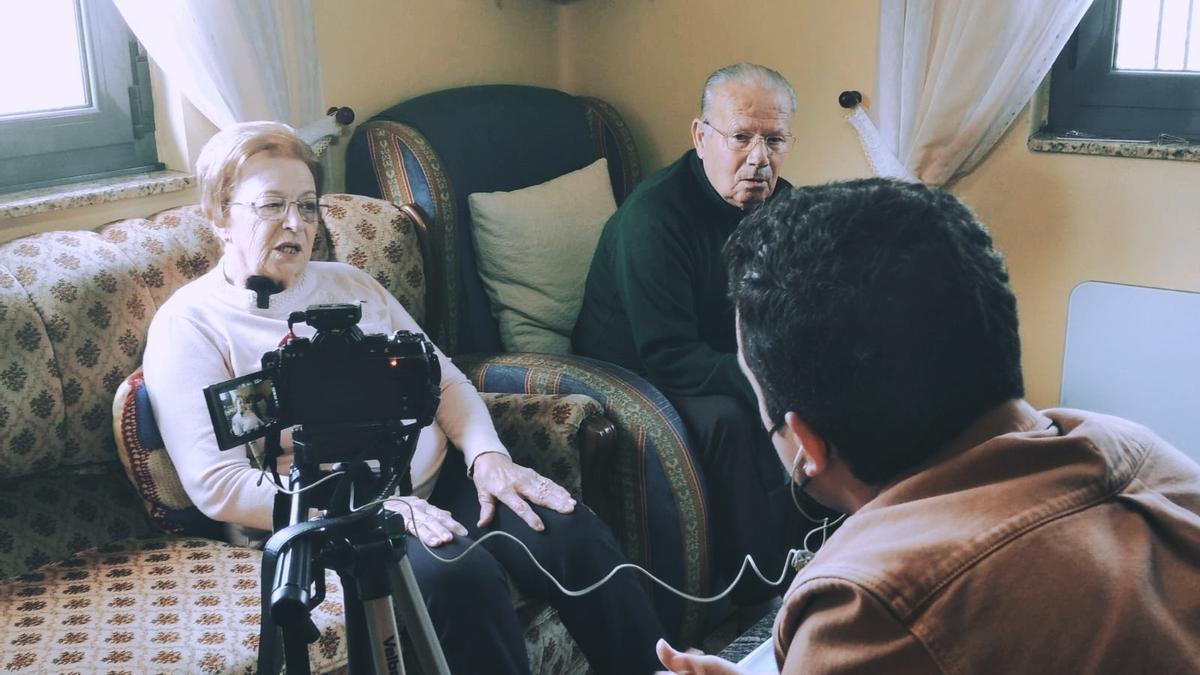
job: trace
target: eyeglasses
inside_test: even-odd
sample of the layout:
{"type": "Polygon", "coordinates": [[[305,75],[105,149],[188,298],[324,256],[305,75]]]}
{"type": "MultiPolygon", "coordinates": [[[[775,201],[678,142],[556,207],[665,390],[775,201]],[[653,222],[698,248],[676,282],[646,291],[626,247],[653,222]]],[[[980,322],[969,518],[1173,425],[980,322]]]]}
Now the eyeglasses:
{"type": "Polygon", "coordinates": [[[748,151],[761,141],[768,153],[775,154],[787,153],[794,138],[791,134],[769,134],[764,136],[743,131],[725,132],[715,127],[705,119],[703,123],[722,137],[726,146],[729,150],[739,152],[748,151]]]}
{"type": "Polygon", "coordinates": [[[322,206],[316,198],[306,198],[290,201],[275,197],[264,197],[252,202],[229,202],[228,205],[240,205],[249,206],[260,220],[271,222],[279,222],[286,219],[288,210],[292,204],[296,205],[297,213],[304,222],[312,224],[317,221],[322,206]]]}

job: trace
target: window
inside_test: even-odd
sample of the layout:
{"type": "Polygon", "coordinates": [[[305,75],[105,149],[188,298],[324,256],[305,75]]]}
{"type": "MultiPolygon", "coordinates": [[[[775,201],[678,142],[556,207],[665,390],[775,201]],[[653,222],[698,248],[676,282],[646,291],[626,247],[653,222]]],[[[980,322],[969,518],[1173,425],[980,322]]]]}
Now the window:
{"type": "Polygon", "coordinates": [[[153,130],[153,110],[149,92],[148,62],[144,51],[134,39],[111,0],[42,0],[24,3],[4,3],[0,11],[0,91],[6,92],[0,103],[0,192],[103,175],[162,168],[157,162],[153,130]]]}
{"type": "Polygon", "coordinates": [[[1058,135],[1090,138],[1177,142],[1200,139],[1200,2],[1195,0],[1096,0],[1052,69],[1046,131],[1058,135]]]}

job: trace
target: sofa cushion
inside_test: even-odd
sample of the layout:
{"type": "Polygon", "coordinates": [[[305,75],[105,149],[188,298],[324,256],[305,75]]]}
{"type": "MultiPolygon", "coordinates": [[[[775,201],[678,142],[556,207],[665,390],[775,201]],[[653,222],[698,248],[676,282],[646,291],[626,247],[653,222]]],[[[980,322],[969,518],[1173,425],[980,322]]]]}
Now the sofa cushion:
{"type": "Polygon", "coordinates": [[[126,474],[150,516],[159,527],[169,532],[203,536],[220,539],[226,539],[226,527],[201,513],[193,504],[185,492],[163,442],[154,417],[141,368],[137,368],[119,387],[113,401],[113,430],[116,441],[117,453],[126,474]]]}
{"type": "Polygon", "coordinates": [[[146,515],[116,461],[86,471],[72,472],[59,471],[49,474],[0,481],[0,579],[27,573],[45,564],[62,559],[79,550],[102,545],[113,540],[162,534],[146,515]]]}
{"type": "Polygon", "coordinates": [[[600,159],[588,166],[535,186],[508,192],[476,193],[468,196],[479,270],[492,310],[498,322],[502,347],[507,351],[553,353],[570,353],[570,336],[582,302],[583,287],[600,232],[616,208],[605,158],[600,159]]]}
{"type": "MultiPolygon", "coordinates": [[[[254,672],[259,642],[261,552],[203,539],[164,538],[144,540],[124,540],[81,552],[64,561],[0,583],[0,666],[8,671],[33,673],[64,672],[190,673],[254,672]]],[[[321,637],[308,648],[313,672],[326,672],[347,664],[340,581],[334,572],[326,572],[326,598],[310,613],[321,637]]]]}
{"type": "Polygon", "coordinates": [[[322,198],[325,205],[323,219],[330,243],[332,259],[345,262],[370,272],[409,312],[417,322],[423,326],[426,314],[425,299],[425,276],[419,236],[412,222],[393,204],[378,199],[346,194],[333,194],[322,198]]]}
{"type": "Polygon", "coordinates": [[[0,357],[0,448],[7,450],[0,466],[0,477],[14,477],[64,466],[76,466],[113,461],[115,447],[109,430],[112,396],[122,379],[138,365],[150,320],[156,307],[179,285],[203,273],[219,259],[219,243],[194,206],[159,213],[148,220],[136,219],[117,222],[96,232],[51,232],[26,237],[0,246],[0,339],[8,347],[0,357]]]}
{"type": "Polygon", "coordinates": [[[556,395],[500,393],[481,393],[492,417],[499,436],[516,463],[530,467],[562,486],[578,499],[582,499],[582,481],[580,447],[580,429],[589,418],[603,414],[603,408],[592,398],[582,395],[556,395]]]}

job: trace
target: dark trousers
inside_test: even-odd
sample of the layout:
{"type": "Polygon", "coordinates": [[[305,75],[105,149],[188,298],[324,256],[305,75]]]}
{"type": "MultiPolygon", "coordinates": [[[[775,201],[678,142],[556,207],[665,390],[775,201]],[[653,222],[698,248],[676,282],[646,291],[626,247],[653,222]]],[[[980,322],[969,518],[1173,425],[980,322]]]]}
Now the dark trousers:
{"type": "MultiPolygon", "coordinates": [[[[407,539],[407,553],[452,674],[477,675],[530,672],[522,628],[510,599],[508,579],[525,594],[547,601],[555,610],[597,674],[651,673],[661,667],[654,653],[654,643],[664,633],[635,571],[623,570],[594,592],[575,599],[559,592],[515,542],[503,537],[493,537],[459,561],[450,565],[435,560],[413,536],[407,539]]],[[[532,530],[508,508],[499,504],[494,520],[485,531],[500,530],[518,537],[565,588],[576,591],[601,579],[625,560],[607,526],[580,503],[572,514],[564,515],[539,506],[533,507],[545,525],[543,533],[532,530]]],[[[441,558],[450,558],[462,552],[484,532],[477,528],[479,506],[473,481],[466,477],[462,454],[452,451],[447,455],[429,502],[450,512],[470,533],[432,550],[441,558]]]]}
{"type": "MultiPolygon", "coordinates": [[[[800,547],[806,521],[799,514],[789,495],[786,473],[764,429],[759,415],[739,399],[723,395],[675,396],[669,398],[682,419],[698,451],[707,491],[716,568],[721,589],[733,580],[747,555],[751,555],[764,576],[773,580],[781,575],[788,549],[800,547]]],[[[736,605],[750,605],[782,593],[788,583],[775,587],[767,585],[748,569],[730,597],[736,605]]]]}

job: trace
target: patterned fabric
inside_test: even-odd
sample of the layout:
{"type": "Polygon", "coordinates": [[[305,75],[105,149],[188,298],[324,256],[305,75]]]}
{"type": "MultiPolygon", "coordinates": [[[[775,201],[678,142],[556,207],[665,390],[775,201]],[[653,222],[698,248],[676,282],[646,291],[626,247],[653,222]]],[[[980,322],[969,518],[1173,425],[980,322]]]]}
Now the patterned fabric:
{"type": "Polygon", "coordinates": [[[79,550],[102,545],[114,540],[155,535],[158,531],[146,516],[119,467],[114,462],[87,473],[36,476],[0,481],[0,579],[30,572],[45,564],[62,559],[79,550]]]}
{"type": "Polygon", "coordinates": [[[419,239],[413,222],[389,202],[370,198],[344,194],[326,195],[322,200],[326,205],[323,218],[331,245],[332,259],[346,262],[368,272],[399,300],[417,322],[423,325],[426,313],[424,265],[419,239]]]}
{"type": "Polygon", "coordinates": [[[613,106],[599,98],[591,97],[580,97],[585,107],[585,115],[597,157],[609,158],[609,170],[615,199],[619,205],[641,179],[641,163],[639,154],[631,133],[623,119],[613,106]]]}
{"type": "Polygon", "coordinates": [[[158,432],[147,397],[138,395],[144,390],[144,377],[140,367],[119,386],[113,402],[114,430],[118,456],[128,478],[143,501],[148,512],[158,525],[169,532],[177,529],[167,518],[169,512],[187,509],[194,506],[183,488],[177,473],[158,432]]]}
{"type": "Polygon", "coordinates": [[[583,395],[549,395],[484,393],[482,396],[492,416],[501,440],[509,450],[515,462],[530,467],[564,487],[577,499],[581,499],[582,491],[580,452],[580,428],[590,417],[604,414],[602,408],[595,400],[583,395]]]}
{"type": "MultiPolygon", "coordinates": [[[[688,449],[687,434],[678,415],[659,391],[639,376],[614,365],[582,357],[527,354],[504,354],[488,356],[460,356],[454,360],[481,391],[574,394],[587,395],[603,406],[604,415],[616,425],[616,455],[609,459],[605,490],[615,508],[598,512],[612,529],[625,554],[677,588],[701,596],[712,590],[707,509],[698,465],[688,449]]],[[[693,643],[702,637],[706,623],[704,606],[683,601],[658,589],[652,589],[652,599],[668,633],[693,643]]]]}
{"type": "MultiPolygon", "coordinates": [[[[457,219],[454,194],[440,160],[424,136],[410,126],[395,122],[377,120],[360,125],[351,144],[351,149],[365,141],[372,171],[377,182],[369,189],[359,189],[365,194],[376,194],[395,204],[413,204],[434,221],[428,234],[428,254],[426,258],[426,274],[430,289],[430,314],[422,325],[443,351],[452,356],[458,352],[458,326],[460,321],[458,304],[459,284],[457,272],[459,265],[454,223],[457,219]]],[[[354,173],[363,173],[362,167],[348,169],[348,184],[354,173]]]]}
{"type": "MultiPolygon", "coordinates": [[[[44,673],[108,672],[113,673],[253,673],[259,644],[260,604],[260,552],[202,539],[165,538],[137,541],[127,540],[88,550],[27,575],[0,583],[0,620],[5,639],[0,644],[0,666],[9,672],[44,673]]],[[[313,672],[326,672],[347,664],[340,581],[331,571],[326,576],[326,598],[310,613],[321,637],[308,648],[313,672]]]]}
{"type": "Polygon", "coordinates": [[[529,612],[519,612],[522,623],[526,625],[525,638],[532,673],[543,675],[586,675],[591,672],[585,656],[560,620],[555,610],[543,604],[531,606],[532,617],[529,612]]]}
{"type": "Polygon", "coordinates": [[[125,220],[96,232],[52,232],[29,236],[0,246],[0,339],[6,347],[0,357],[0,447],[6,450],[0,477],[14,477],[62,466],[76,466],[112,460],[115,448],[109,431],[112,395],[124,377],[137,366],[153,310],[175,287],[211,268],[218,256],[219,244],[195,209],[165,211],[149,220],[125,220]]]}

